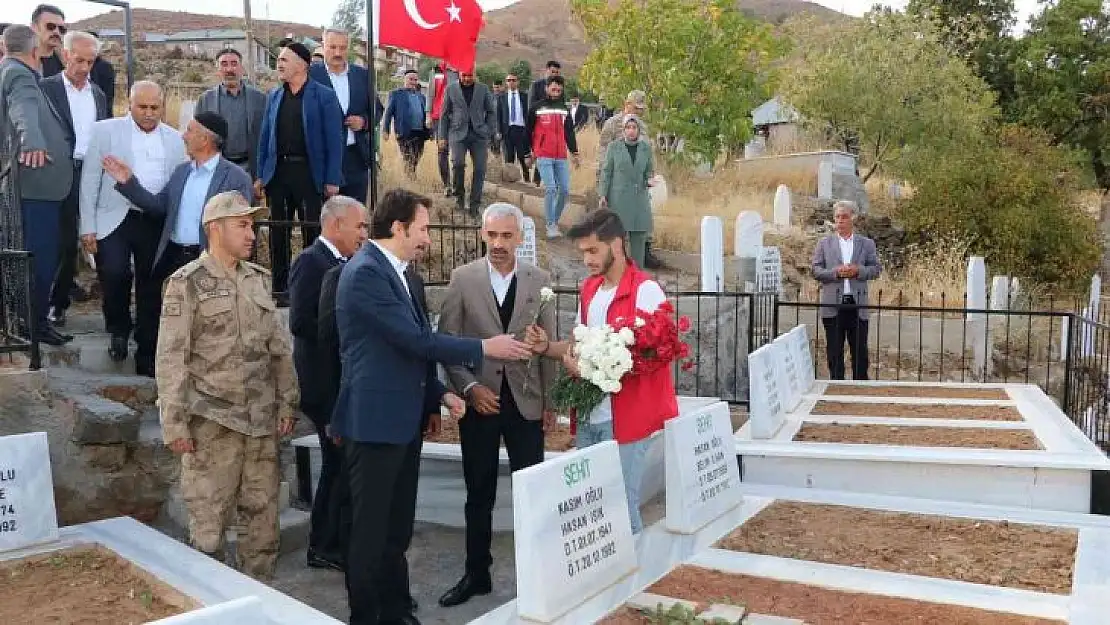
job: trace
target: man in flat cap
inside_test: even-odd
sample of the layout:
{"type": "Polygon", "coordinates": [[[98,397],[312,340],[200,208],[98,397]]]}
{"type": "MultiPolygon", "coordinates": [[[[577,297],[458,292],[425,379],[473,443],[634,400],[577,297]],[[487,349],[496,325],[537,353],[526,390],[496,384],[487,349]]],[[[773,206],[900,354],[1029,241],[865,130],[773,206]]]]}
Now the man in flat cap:
{"type": "MultiPolygon", "coordinates": [[[[343,110],[334,89],[309,78],[310,51],[300,42],[286,42],[278,58],[277,71],[282,84],[269,92],[261,129],[258,156],[258,186],[265,186],[272,219],[278,221],[295,220],[318,224],[323,200],[339,193],[345,181],[342,168],[347,139],[343,110]]],[[[273,293],[282,306],[287,303],[287,284],[290,259],[291,227],[270,227],[270,245],[273,274],[273,293]]],[[[304,247],[311,245],[319,233],[318,225],[302,227],[304,247]]]]}
{"type": "Polygon", "coordinates": [[[105,157],[103,168],[116,182],[115,189],[129,201],[150,215],[164,219],[153,260],[152,278],[160,290],[166,278],[183,266],[199,257],[206,244],[201,218],[205,205],[213,196],[226,191],[237,191],[250,202],[252,198],[252,184],[249,174],[222,156],[221,151],[229,131],[227,122],[219,113],[201,111],[189,122],[183,136],[189,160],[174,169],[167,184],[156,195],[143,187],[126,164],[113,156],[105,157]]]}
{"type": "Polygon", "coordinates": [[[269,271],[247,261],[254,241],[253,216],[257,210],[237,191],[218,193],[205,204],[202,221],[208,247],[200,256],[174,273],[166,282],[157,352],[157,381],[163,436],[168,447],[182,458],[181,485],[189,516],[189,537],[193,547],[223,562],[225,530],[237,521],[247,529],[238,542],[237,569],[263,581],[273,576],[278,549],[279,437],[292,433],[299,399],[290,342],[268,290],[269,271]]]}

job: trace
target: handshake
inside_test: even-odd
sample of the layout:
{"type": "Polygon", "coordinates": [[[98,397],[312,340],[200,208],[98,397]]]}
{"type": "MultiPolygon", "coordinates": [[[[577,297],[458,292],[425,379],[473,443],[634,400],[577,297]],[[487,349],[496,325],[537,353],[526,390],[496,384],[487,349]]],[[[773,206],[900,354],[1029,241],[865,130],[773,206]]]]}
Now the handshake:
{"type": "Polygon", "coordinates": [[[487,357],[502,360],[527,360],[538,354],[545,353],[550,345],[549,338],[544,330],[537,325],[530,325],[526,330],[524,341],[519,340],[513,336],[508,334],[499,335],[482,341],[483,354],[487,357]]]}

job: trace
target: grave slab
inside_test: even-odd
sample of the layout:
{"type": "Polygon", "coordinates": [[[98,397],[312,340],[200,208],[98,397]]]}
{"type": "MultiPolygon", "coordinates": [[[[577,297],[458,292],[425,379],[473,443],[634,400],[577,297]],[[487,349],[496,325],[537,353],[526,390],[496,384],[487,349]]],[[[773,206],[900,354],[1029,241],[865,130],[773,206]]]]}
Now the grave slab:
{"type": "Polygon", "coordinates": [[[704,216],[701,223],[701,290],[705,292],[721,292],[724,288],[724,270],[723,225],[721,219],[716,216],[704,216]]]}
{"type": "Polygon", "coordinates": [[[779,385],[778,370],[776,363],[777,349],[772,345],[765,345],[749,354],[748,361],[750,400],[750,418],[745,427],[750,429],[752,439],[769,440],[778,433],[785,421],[785,409],[782,390],[779,385]]]}
{"type": "Polygon", "coordinates": [[[7,552],[31,545],[57,540],[59,531],[53,494],[53,485],[47,438],[44,432],[0,437],[0,559],[7,552]]]}
{"type": "Polygon", "coordinates": [[[790,190],[785,184],[780,184],[776,190],[773,207],[773,218],[776,226],[789,226],[791,222],[791,195],[790,190]]]}
{"type": "Polygon", "coordinates": [[[737,215],[735,223],[734,246],[734,255],[741,258],[757,258],[760,250],[763,246],[763,237],[764,225],[761,215],[755,211],[742,211],[737,215]]]}
{"type": "Polygon", "coordinates": [[[738,487],[740,477],[728,406],[722,401],[702,410],[670,420],[665,424],[666,458],[666,526],[670,531],[687,534],[693,533],[740,503],[738,487]]]}

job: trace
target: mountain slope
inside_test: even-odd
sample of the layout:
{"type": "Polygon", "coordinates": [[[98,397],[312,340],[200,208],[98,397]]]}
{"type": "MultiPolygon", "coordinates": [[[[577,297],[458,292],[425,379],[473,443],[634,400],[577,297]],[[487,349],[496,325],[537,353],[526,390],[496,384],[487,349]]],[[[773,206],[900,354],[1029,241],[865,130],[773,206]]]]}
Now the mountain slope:
{"type": "MultiPolygon", "coordinates": [[[[234,17],[138,8],[132,8],[133,33],[138,41],[145,32],[169,34],[182,31],[212,29],[243,29],[245,26],[242,18],[234,17]]],[[[300,37],[311,37],[319,40],[323,27],[286,22],[255,19],[254,24],[255,35],[263,40],[267,34],[273,38],[280,38],[291,32],[300,37]]],[[[73,23],[72,28],[92,30],[124,29],[124,14],[122,10],[114,10],[73,23]]]]}

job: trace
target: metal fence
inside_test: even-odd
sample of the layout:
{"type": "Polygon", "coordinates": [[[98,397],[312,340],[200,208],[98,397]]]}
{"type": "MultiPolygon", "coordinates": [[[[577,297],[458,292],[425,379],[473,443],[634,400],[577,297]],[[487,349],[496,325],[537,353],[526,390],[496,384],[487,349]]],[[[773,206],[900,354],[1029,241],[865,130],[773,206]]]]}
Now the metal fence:
{"type": "Polygon", "coordinates": [[[29,356],[31,369],[38,370],[41,365],[39,345],[35,337],[35,327],[31,296],[33,286],[32,259],[30,253],[24,251],[0,250],[0,357],[10,361],[14,353],[25,353],[29,356]]]}

